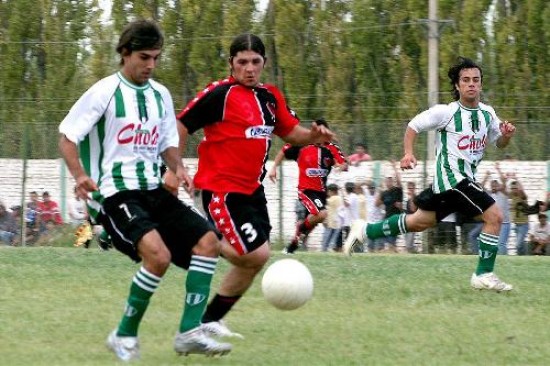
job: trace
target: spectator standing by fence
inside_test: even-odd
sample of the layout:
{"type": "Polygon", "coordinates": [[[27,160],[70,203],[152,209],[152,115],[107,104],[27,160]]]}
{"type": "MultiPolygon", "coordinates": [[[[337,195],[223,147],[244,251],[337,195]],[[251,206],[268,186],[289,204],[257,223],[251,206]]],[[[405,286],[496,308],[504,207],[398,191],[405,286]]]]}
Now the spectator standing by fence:
{"type": "Polygon", "coordinates": [[[38,202],[38,210],[39,220],[41,227],[41,231],[48,231],[57,226],[63,224],[63,219],[62,219],[60,210],[57,202],[53,201],[48,191],[44,191],[42,195],[42,201],[38,202]]]}
{"type": "Polygon", "coordinates": [[[326,206],[327,216],[324,222],[324,229],[321,247],[321,249],[324,253],[330,249],[334,249],[338,238],[341,234],[341,224],[339,214],[339,210],[343,203],[342,198],[339,194],[339,187],[335,184],[329,184],[327,188],[327,199],[326,206]]]}
{"type": "MultiPolygon", "coordinates": [[[[524,255],[528,254],[528,249],[526,246],[526,240],[529,229],[529,211],[528,198],[519,179],[514,176],[515,180],[510,183],[511,213],[511,219],[515,226],[516,240],[516,251],[517,255],[524,255]]],[[[534,208],[534,212],[530,213],[539,213],[539,205],[537,204],[534,208]]]]}
{"type": "Polygon", "coordinates": [[[30,191],[29,194],[29,200],[26,204],[25,211],[25,219],[26,223],[31,230],[38,233],[40,228],[39,215],[38,216],[39,204],[40,202],[38,193],[35,191],[30,191]]]}
{"type": "MultiPolygon", "coordinates": [[[[343,204],[342,209],[343,215],[342,230],[342,241],[346,240],[352,223],[360,218],[359,199],[355,191],[355,184],[352,182],[346,182],[344,186],[343,195],[343,204]]],[[[363,250],[362,246],[359,250],[363,250]]]]}
{"type": "MultiPolygon", "coordinates": [[[[384,219],[384,207],[383,203],[380,198],[381,193],[377,188],[375,184],[372,180],[366,182],[364,190],[366,209],[366,223],[373,223],[378,222],[384,219]]],[[[368,251],[372,253],[382,251],[385,245],[385,238],[377,238],[375,239],[367,238],[366,242],[367,244],[368,251]]]]}
{"type": "Polygon", "coordinates": [[[368,152],[366,144],[360,143],[356,143],[354,153],[348,156],[348,163],[353,166],[357,166],[362,162],[371,161],[372,159],[368,152]]]}
{"type": "Polygon", "coordinates": [[[550,249],[547,247],[550,243],[550,224],[548,224],[547,215],[544,213],[540,213],[538,216],[538,222],[534,224],[532,232],[530,236],[531,251],[533,255],[550,255],[550,249]]]}
{"type": "Polygon", "coordinates": [[[19,232],[16,221],[12,214],[8,212],[4,203],[0,201],[0,241],[7,245],[14,245],[17,240],[18,231],[19,232]]]}
{"type": "MultiPolygon", "coordinates": [[[[503,255],[507,255],[508,253],[507,247],[510,231],[510,212],[509,195],[507,185],[507,178],[500,169],[498,162],[494,164],[496,171],[499,173],[500,181],[496,179],[491,180],[489,193],[501,210],[502,214],[502,222],[500,227],[498,247],[498,254],[503,255]]],[[[481,185],[484,187],[490,175],[488,170],[481,185]]]]}

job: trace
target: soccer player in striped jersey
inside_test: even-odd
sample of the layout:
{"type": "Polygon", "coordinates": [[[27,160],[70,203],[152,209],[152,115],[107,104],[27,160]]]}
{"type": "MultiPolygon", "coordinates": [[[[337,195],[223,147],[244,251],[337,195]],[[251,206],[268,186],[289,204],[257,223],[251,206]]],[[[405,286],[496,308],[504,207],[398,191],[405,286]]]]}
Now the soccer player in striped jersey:
{"type": "Polygon", "coordinates": [[[81,96],[59,126],[60,136],[59,148],[76,183],[77,194],[87,201],[90,216],[104,226],[117,249],[142,265],[133,278],[122,318],[118,326],[107,338],[107,345],[123,362],[139,358],[138,327],[154,293],[171,263],[188,270],[185,285],[184,309],[174,343],[176,353],[225,354],[231,350],[231,345],[211,339],[201,328],[201,319],[207,304],[211,283],[220,250],[219,235],[211,224],[165,189],[162,184],[159,163],[160,157],[175,174],[178,185],[182,184],[190,191],[193,185],[178,153],[178,136],[172,98],[168,90],[151,78],[160,56],[164,38],[157,24],[146,19],[129,23],[122,32],[117,48],[121,58],[119,71],[99,81],[81,96]]]}
{"type": "Polygon", "coordinates": [[[498,247],[499,235],[503,214],[494,200],[476,181],[475,174],[489,142],[500,148],[506,147],[515,132],[515,127],[507,121],[502,122],[497,116],[493,108],[481,102],[482,81],[483,76],[481,67],[469,59],[460,57],[457,63],[450,68],[448,74],[452,88],[454,101],[446,105],[436,105],[414,117],[409,123],[404,136],[404,155],[400,163],[401,169],[413,169],[417,162],[414,152],[414,144],[418,133],[430,130],[436,130],[436,163],[433,184],[417,196],[416,203],[418,210],[412,214],[400,214],[392,216],[383,221],[368,225],[362,222],[355,222],[352,228],[352,232],[345,244],[344,251],[349,255],[357,241],[363,242],[367,237],[372,239],[410,232],[419,232],[434,226],[442,219],[451,213],[458,212],[469,217],[476,217],[484,222],[479,239],[479,257],[477,269],[472,275],[470,283],[473,288],[493,290],[499,292],[512,290],[512,286],[502,281],[493,273],[498,247]]]}

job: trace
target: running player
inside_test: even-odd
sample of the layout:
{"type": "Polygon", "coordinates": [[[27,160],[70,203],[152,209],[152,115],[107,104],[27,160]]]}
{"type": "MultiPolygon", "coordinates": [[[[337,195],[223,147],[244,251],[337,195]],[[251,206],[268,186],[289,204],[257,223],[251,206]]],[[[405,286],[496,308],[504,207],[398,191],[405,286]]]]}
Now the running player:
{"type": "MultiPolygon", "coordinates": [[[[208,306],[203,318],[203,329],[220,336],[234,335],[221,320],[248,289],[269,258],[270,252],[269,238],[271,229],[264,190],[262,183],[266,173],[265,167],[273,133],[291,144],[302,145],[331,141],[333,133],[324,126],[313,123],[310,129],[301,126],[294,112],[289,109],[281,92],[273,85],[260,83],[260,79],[266,61],[265,46],[260,38],[252,34],[241,34],[234,39],[229,48],[229,66],[232,74],[228,78],[211,83],[192,100],[187,105],[179,115],[180,153],[183,153],[187,136],[200,129],[204,129],[204,137],[198,148],[198,170],[194,178],[195,186],[201,189],[203,206],[208,216],[225,238],[222,242],[222,254],[232,265],[222,282],[219,290],[208,306]]],[[[165,183],[170,183],[170,176],[165,176],[165,183]]]]}
{"type": "Polygon", "coordinates": [[[119,71],[97,82],[76,102],[60,125],[60,150],[76,182],[77,194],[87,202],[90,215],[101,223],[110,236],[115,247],[142,265],[133,278],[125,310],[118,326],[107,338],[107,345],[123,362],[139,358],[138,328],[151,298],[171,263],[188,270],[185,286],[187,292],[179,329],[174,342],[174,348],[177,353],[225,354],[231,350],[231,345],[211,339],[201,328],[201,318],[207,304],[212,277],[218,260],[220,244],[214,227],[162,187],[159,166],[159,156],[175,173],[177,184],[183,183],[187,189],[192,189],[192,182],[178,154],[178,136],[172,98],[168,89],[150,78],[160,56],[164,38],[158,25],[152,21],[140,20],[128,24],[123,30],[116,49],[121,58],[119,71]]]}
{"type": "Polygon", "coordinates": [[[503,214],[493,198],[476,182],[475,173],[489,143],[494,143],[499,149],[507,146],[515,132],[515,127],[507,121],[503,122],[497,117],[493,107],[480,102],[483,76],[481,67],[469,59],[460,57],[457,64],[451,67],[448,73],[455,102],[445,105],[437,105],[419,114],[410,121],[406,130],[404,140],[404,155],[400,163],[401,169],[413,169],[416,165],[417,160],[414,154],[414,144],[418,133],[435,129],[437,133],[435,174],[432,186],[420,193],[416,199],[418,210],[411,214],[397,214],[377,223],[367,224],[355,221],[352,231],[345,244],[345,253],[350,254],[357,241],[363,242],[365,238],[376,238],[412,232],[419,232],[434,226],[450,213],[459,212],[469,217],[477,217],[484,222],[482,231],[479,237],[479,259],[476,271],[472,274],[470,283],[473,288],[493,290],[499,292],[512,290],[512,285],[505,283],[493,273],[498,247],[499,235],[503,214]]]}
{"type": "MultiPolygon", "coordinates": [[[[284,253],[289,254],[293,254],[296,250],[303,239],[320,223],[324,221],[327,215],[326,207],[327,191],[327,178],[333,166],[343,169],[347,169],[347,165],[344,155],[338,146],[332,143],[328,142],[323,144],[311,144],[304,146],[293,146],[290,144],[285,144],[274,159],[274,163],[268,174],[269,177],[274,183],[277,178],[277,168],[284,158],[295,160],[297,162],[299,171],[298,190],[298,198],[309,213],[304,220],[299,220],[296,225],[296,230],[293,240],[284,248],[284,253]]],[[[314,122],[318,125],[328,126],[327,122],[323,119],[319,119],[314,122]]]]}

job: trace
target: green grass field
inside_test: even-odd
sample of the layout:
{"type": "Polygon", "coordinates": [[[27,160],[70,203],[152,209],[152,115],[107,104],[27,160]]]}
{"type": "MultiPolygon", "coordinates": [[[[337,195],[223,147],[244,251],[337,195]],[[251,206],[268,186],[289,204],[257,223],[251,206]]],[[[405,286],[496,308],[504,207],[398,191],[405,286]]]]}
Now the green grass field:
{"type": "MultiPolygon", "coordinates": [[[[178,357],[172,349],[173,338],[179,323],[184,287],[184,272],[174,267],[170,269],[151,303],[140,330],[142,365],[547,365],[550,361],[550,295],[550,257],[498,257],[497,273],[516,288],[509,294],[473,291],[468,284],[477,261],[475,256],[445,255],[356,255],[350,259],[335,253],[300,253],[294,256],[309,267],[315,280],[314,298],[302,308],[288,312],[278,311],[262,299],[259,279],[226,320],[232,329],[245,335],[245,340],[233,340],[234,350],[222,359],[199,356],[178,357]]],[[[23,365],[107,365],[119,363],[104,345],[105,338],[119,321],[131,279],[138,267],[118,252],[99,252],[95,246],[91,249],[50,247],[20,248],[0,247],[0,364],[8,366],[23,365]]],[[[214,291],[228,265],[221,260],[214,282],[214,291]]],[[[283,257],[274,253],[272,261],[283,257]]]]}

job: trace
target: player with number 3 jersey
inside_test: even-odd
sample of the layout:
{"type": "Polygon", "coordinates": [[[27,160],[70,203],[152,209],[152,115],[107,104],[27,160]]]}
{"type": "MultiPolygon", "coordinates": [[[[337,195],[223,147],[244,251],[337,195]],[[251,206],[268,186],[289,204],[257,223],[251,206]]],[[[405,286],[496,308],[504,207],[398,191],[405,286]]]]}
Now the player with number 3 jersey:
{"type": "MultiPolygon", "coordinates": [[[[230,46],[228,63],[232,74],[228,78],[211,83],[203,90],[178,114],[180,138],[180,153],[184,151],[187,136],[200,129],[204,130],[204,138],[198,146],[198,170],[194,178],[194,185],[202,191],[203,206],[209,217],[226,239],[222,243],[222,254],[232,265],[222,282],[220,289],[209,305],[203,317],[203,324],[217,336],[234,335],[221,320],[246,291],[269,258],[270,252],[269,239],[271,228],[262,181],[266,173],[265,167],[273,134],[293,144],[325,143],[333,138],[333,133],[324,126],[313,124],[309,129],[301,126],[294,112],[288,108],[282,93],[273,85],[261,83],[260,78],[266,61],[265,46],[260,38],[252,34],[243,34],[236,37],[230,46]]],[[[165,182],[171,183],[168,175],[165,182]]]]}

